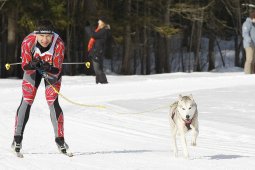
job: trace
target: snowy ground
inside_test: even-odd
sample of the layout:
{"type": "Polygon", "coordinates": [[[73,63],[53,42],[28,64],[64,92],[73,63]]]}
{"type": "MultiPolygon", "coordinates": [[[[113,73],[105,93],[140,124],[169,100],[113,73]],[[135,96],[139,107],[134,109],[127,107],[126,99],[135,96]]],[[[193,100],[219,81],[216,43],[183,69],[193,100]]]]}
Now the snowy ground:
{"type": "MultiPolygon", "coordinates": [[[[72,158],[59,154],[55,142],[47,104],[45,100],[43,82],[39,88],[34,104],[31,110],[30,118],[26,128],[23,143],[24,159],[16,158],[10,148],[13,136],[14,117],[21,98],[21,80],[9,79],[0,79],[0,99],[1,103],[0,116],[0,169],[7,170],[17,169],[21,170],[26,169],[36,170],[40,169],[51,170],[63,169],[80,170],[178,170],[254,170],[255,164],[255,75],[245,75],[241,72],[229,72],[227,73],[178,73],[143,76],[108,76],[110,84],[104,85],[96,85],[92,76],[64,76],[61,92],[67,97],[77,102],[87,104],[97,104],[106,106],[106,109],[92,108],[77,106],[60,99],[60,104],[65,114],[65,138],[74,154],[72,158]],[[177,97],[180,93],[184,95],[192,94],[198,104],[200,129],[197,148],[189,145],[190,159],[183,159],[179,140],[178,139],[179,157],[175,158],[171,149],[171,143],[170,130],[168,122],[168,107],[177,97]]],[[[190,143],[190,134],[187,135],[188,143],[190,143]]]]}

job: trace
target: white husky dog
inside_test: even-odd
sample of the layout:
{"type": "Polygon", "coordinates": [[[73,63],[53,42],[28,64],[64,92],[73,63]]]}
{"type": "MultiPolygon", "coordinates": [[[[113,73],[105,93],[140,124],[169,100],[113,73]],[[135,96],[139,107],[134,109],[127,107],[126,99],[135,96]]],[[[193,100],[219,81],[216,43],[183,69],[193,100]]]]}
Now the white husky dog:
{"type": "Polygon", "coordinates": [[[194,100],[192,95],[186,96],[179,95],[179,100],[170,105],[170,110],[169,117],[171,129],[173,148],[173,149],[175,157],[179,156],[178,155],[178,151],[177,149],[176,138],[177,132],[180,134],[182,147],[185,159],[189,157],[185,135],[190,129],[192,133],[192,138],[191,145],[196,146],[196,140],[199,133],[198,116],[197,105],[195,101],[194,100]]]}

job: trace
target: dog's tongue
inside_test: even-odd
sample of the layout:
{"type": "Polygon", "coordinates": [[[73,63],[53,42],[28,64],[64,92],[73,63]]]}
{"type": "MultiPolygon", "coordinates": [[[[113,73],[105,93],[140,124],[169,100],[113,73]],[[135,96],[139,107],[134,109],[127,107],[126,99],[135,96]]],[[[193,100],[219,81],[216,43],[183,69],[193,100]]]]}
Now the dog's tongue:
{"type": "Polygon", "coordinates": [[[186,118],[185,122],[186,124],[190,124],[191,122],[190,118],[188,121],[186,118]]]}

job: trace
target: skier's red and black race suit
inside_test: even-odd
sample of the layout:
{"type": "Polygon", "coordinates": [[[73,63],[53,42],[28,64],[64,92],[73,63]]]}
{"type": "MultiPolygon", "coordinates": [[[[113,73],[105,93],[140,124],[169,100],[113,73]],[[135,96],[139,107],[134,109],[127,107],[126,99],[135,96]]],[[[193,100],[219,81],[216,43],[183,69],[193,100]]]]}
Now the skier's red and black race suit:
{"type": "MultiPolygon", "coordinates": [[[[38,43],[36,38],[36,34],[32,33],[23,40],[21,48],[22,68],[24,71],[22,86],[22,94],[23,92],[21,103],[17,110],[15,122],[15,129],[14,136],[19,136],[23,137],[23,133],[27,122],[29,118],[30,110],[32,105],[42,78],[43,78],[41,72],[35,69],[31,69],[28,64],[34,59],[39,59],[52,65],[53,71],[48,73],[48,81],[53,85],[55,89],[59,91],[61,86],[61,79],[62,65],[64,58],[64,44],[60,37],[54,32],[52,40],[48,47],[44,48],[38,43]]],[[[64,137],[64,118],[63,113],[58,101],[58,95],[53,88],[48,82],[44,80],[45,88],[45,94],[46,98],[50,111],[50,115],[51,119],[54,129],[55,137],[64,137]]]]}

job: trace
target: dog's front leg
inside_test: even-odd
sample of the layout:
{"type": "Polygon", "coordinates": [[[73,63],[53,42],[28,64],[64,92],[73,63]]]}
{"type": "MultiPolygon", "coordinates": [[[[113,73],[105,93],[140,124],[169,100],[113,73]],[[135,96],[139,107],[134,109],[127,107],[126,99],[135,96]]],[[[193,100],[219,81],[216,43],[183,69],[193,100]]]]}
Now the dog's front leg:
{"type": "Polygon", "coordinates": [[[172,141],[174,156],[177,157],[178,157],[178,152],[176,140],[177,130],[176,126],[174,129],[173,128],[171,134],[172,132],[172,141]]]}
{"type": "Polygon", "coordinates": [[[183,152],[185,158],[189,158],[189,153],[188,152],[186,140],[184,130],[182,129],[180,133],[181,141],[183,152]]]}
{"type": "Polygon", "coordinates": [[[192,125],[190,126],[192,130],[192,139],[191,144],[192,146],[196,146],[196,140],[198,136],[199,132],[197,128],[196,128],[192,125]]]}

